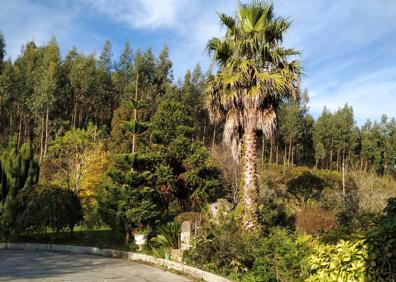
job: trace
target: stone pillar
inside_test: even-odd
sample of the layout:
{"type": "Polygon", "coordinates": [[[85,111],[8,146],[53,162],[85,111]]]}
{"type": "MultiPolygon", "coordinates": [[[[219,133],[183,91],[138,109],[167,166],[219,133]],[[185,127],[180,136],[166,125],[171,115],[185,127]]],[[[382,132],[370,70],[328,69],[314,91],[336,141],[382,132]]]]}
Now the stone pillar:
{"type": "Polygon", "coordinates": [[[192,228],[192,223],[189,221],[184,221],[181,226],[181,230],[180,241],[181,243],[180,248],[183,250],[189,250],[191,246],[190,242],[191,240],[192,234],[191,236],[192,228]]]}

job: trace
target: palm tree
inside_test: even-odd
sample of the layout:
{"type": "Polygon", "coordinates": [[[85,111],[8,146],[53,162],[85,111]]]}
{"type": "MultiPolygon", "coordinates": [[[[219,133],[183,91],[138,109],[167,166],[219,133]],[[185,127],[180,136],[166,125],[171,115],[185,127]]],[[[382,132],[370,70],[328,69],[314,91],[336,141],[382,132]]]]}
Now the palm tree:
{"type": "Polygon", "coordinates": [[[258,192],[257,182],[256,151],[257,134],[260,132],[267,137],[271,136],[276,127],[277,111],[280,103],[287,99],[298,99],[300,95],[299,86],[301,71],[299,60],[290,61],[289,57],[299,55],[298,51],[281,47],[283,35],[290,25],[290,21],[280,17],[275,17],[273,5],[262,1],[253,1],[247,4],[239,3],[235,18],[219,13],[220,22],[227,28],[223,39],[213,38],[207,43],[207,48],[218,68],[217,73],[209,79],[206,90],[207,106],[212,122],[225,121],[223,137],[225,143],[231,148],[234,158],[238,160],[242,157],[243,175],[243,181],[241,197],[243,210],[242,220],[245,230],[252,231],[258,228],[257,200],[258,192]]]}

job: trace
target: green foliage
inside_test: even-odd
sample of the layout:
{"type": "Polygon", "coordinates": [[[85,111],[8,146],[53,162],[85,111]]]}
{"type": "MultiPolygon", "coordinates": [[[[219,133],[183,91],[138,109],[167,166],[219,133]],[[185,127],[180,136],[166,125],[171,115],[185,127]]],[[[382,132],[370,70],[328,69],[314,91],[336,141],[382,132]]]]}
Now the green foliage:
{"type": "Polygon", "coordinates": [[[62,187],[73,190],[75,192],[80,195],[84,192],[81,183],[83,179],[83,173],[90,156],[100,145],[102,141],[101,136],[101,132],[97,127],[90,123],[86,129],[75,128],[68,131],[63,135],[58,136],[50,145],[49,150],[49,155],[53,163],[57,169],[57,173],[51,176],[50,182],[62,187]]]}
{"type": "Polygon", "coordinates": [[[307,281],[319,281],[325,279],[329,281],[394,281],[396,277],[396,242],[395,238],[396,232],[396,218],[393,212],[395,199],[390,199],[387,207],[385,210],[386,214],[377,224],[374,228],[366,232],[361,238],[357,238],[348,241],[342,240],[333,245],[329,244],[318,243],[313,254],[307,260],[308,267],[310,275],[307,281]]]}
{"type": "MultiPolygon", "coordinates": [[[[108,171],[109,180],[103,186],[103,188],[98,198],[98,212],[104,222],[116,229],[121,229],[126,231],[126,243],[128,245],[129,233],[132,229],[156,223],[160,217],[161,211],[159,195],[151,179],[151,156],[140,149],[139,151],[135,149],[135,143],[131,152],[124,152],[115,156],[113,164],[108,171]]],[[[126,131],[135,134],[137,133],[137,108],[144,109],[144,107],[140,108],[137,104],[131,102],[131,106],[133,106],[136,114],[132,122],[124,121],[124,123],[129,125],[125,127],[126,131]],[[135,126],[130,126],[131,122],[135,126]]],[[[140,134],[145,132],[147,128],[140,127],[140,134]]]]}
{"type": "Polygon", "coordinates": [[[12,204],[15,214],[13,225],[16,233],[43,232],[49,229],[58,232],[67,228],[72,231],[75,226],[83,219],[83,213],[80,201],[77,195],[70,190],[58,188],[53,188],[37,187],[33,190],[26,190],[19,194],[14,200],[12,204]]]}
{"type": "Polygon", "coordinates": [[[309,266],[310,276],[306,281],[366,281],[366,263],[368,258],[367,247],[364,243],[364,240],[359,240],[352,242],[342,240],[335,245],[320,245],[315,249],[315,253],[308,258],[307,262],[309,266]]]}
{"type": "Polygon", "coordinates": [[[300,101],[293,101],[288,103],[284,103],[280,106],[279,113],[279,137],[284,145],[287,156],[287,164],[312,163],[312,142],[313,118],[308,113],[308,94],[305,90],[300,101]]]}
{"type": "Polygon", "coordinates": [[[160,226],[156,229],[157,235],[151,239],[151,241],[160,245],[160,246],[169,247],[176,249],[179,247],[179,239],[181,224],[177,223],[170,222],[165,225],[160,226]]]}
{"type": "Polygon", "coordinates": [[[3,66],[4,60],[6,53],[5,46],[6,46],[4,37],[3,33],[0,32],[0,74],[1,74],[3,66]]]}
{"type": "Polygon", "coordinates": [[[17,147],[16,140],[11,140],[6,150],[2,155],[0,161],[0,216],[7,209],[7,205],[17,196],[20,191],[24,190],[28,190],[32,188],[32,186],[38,182],[39,172],[39,164],[35,161],[31,145],[28,143],[23,144],[20,149],[17,147]]]}
{"type": "Polygon", "coordinates": [[[144,225],[156,223],[160,217],[161,211],[158,193],[155,189],[148,184],[147,180],[148,172],[128,171],[130,172],[109,171],[111,182],[100,191],[98,196],[99,210],[99,214],[104,222],[115,229],[128,230],[144,225]]]}
{"type": "Polygon", "coordinates": [[[394,174],[396,166],[396,160],[395,156],[396,152],[396,123],[395,119],[388,120],[388,116],[383,115],[380,122],[374,122],[374,124],[369,121],[362,127],[361,135],[362,141],[361,155],[366,169],[371,166],[378,173],[382,174],[390,172],[394,174]]]}
{"type": "MultiPolygon", "coordinates": [[[[334,214],[340,213],[343,209],[342,186],[342,174],[338,172],[329,170],[316,169],[300,166],[292,167],[288,167],[277,165],[268,165],[260,171],[262,178],[266,182],[261,185],[268,185],[270,189],[269,193],[281,193],[282,197],[278,199],[281,203],[285,205],[285,209],[294,211],[298,210],[307,203],[311,203],[327,210],[334,214]]],[[[356,193],[358,188],[353,178],[348,176],[346,179],[347,202],[350,203],[349,209],[355,209],[356,213],[358,210],[358,203],[356,193]]]]}
{"type": "Polygon", "coordinates": [[[222,274],[241,273],[245,272],[252,267],[254,260],[254,251],[255,247],[252,243],[257,239],[252,237],[241,230],[239,225],[236,221],[228,219],[226,220],[223,219],[221,224],[211,223],[204,225],[200,235],[195,240],[193,249],[188,252],[187,259],[198,266],[213,271],[222,272],[222,274]]]}
{"type": "Polygon", "coordinates": [[[359,133],[354,120],[352,107],[345,105],[344,107],[339,109],[334,113],[329,112],[325,107],[322,114],[318,119],[315,124],[313,132],[313,139],[315,151],[316,165],[320,163],[322,168],[341,170],[343,159],[347,164],[354,161],[355,155],[358,149],[359,133]]]}
{"type": "Polygon", "coordinates": [[[240,225],[234,219],[222,219],[220,223],[208,223],[204,225],[202,232],[199,237],[195,240],[195,246],[187,255],[187,260],[201,267],[230,277],[238,281],[302,281],[304,271],[302,267],[302,263],[309,253],[309,245],[303,240],[298,240],[285,229],[279,228],[272,229],[266,236],[260,236],[249,234],[240,229],[240,225]]]}
{"type": "Polygon", "coordinates": [[[159,109],[156,114],[152,120],[152,128],[151,132],[156,142],[162,144],[167,145],[173,142],[177,138],[185,137],[187,138],[191,137],[193,130],[191,126],[192,121],[190,116],[189,116],[185,106],[181,103],[171,99],[167,99],[161,102],[159,109]]]}
{"type": "Polygon", "coordinates": [[[152,149],[153,155],[155,159],[154,176],[157,186],[163,198],[166,206],[172,198],[176,198],[181,205],[184,211],[188,211],[201,208],[208,202],[214,202],[217,198],[221,197],[223,192],[220,171],[211,163],[209,152],[202,144],[191,140],[191,134],[193,131],[186,107],[182,104],[172,99],[166,99],[161,105],[152,122],[152,133],[157,143],[152,149]]]}

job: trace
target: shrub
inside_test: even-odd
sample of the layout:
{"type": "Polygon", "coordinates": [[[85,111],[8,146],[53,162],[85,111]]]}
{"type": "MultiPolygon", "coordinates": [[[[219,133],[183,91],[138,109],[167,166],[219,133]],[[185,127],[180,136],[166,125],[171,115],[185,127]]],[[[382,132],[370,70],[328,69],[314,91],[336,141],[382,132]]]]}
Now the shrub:
{"type": "Polygon", "coordinates": [[[12,208],[14,211],[13,224],[13,229],[15,233],[34,232],[40,232],[45,231],[49,228],[56,231],[60,231],[67,228],[71,230],[83,219],[82,207],[77,195],[70,190],[58,188],[51,188],[37,187],[30,191],[24,191],[19,194],[12,203],[12,208]]]}
{"type": "Polygon", "coordinates": [[[288,281],[302,281],[305,276],[303,265],[303,263],[310,251],[310,247],[305,237],[296,238],[294,235],[283,228],[276,228],[271,231],[267,237],[263,237],[255,243],[255,250],[254,254],[255,258],[252,269],[250,269],[243,281],[288,281]]]}
{"type": "Polygon", "coordinates": [[[194,248],[186,253],[186,259],[196,265],[211,271],[219,272],[226,275],[233,273],[240,273],[248,271],[253,266],[254,258],[254,243],[256,238],[243,232],[236,221],[231,219],[232,220],[224,220],[221,225],[209,221],[202,227],[199,235],[193,242],[194,248]]]}
{"type": "Polygon", "coordinates": [[[309,270],[311,274],[306,281],[365,281],[366,277],[366,263],[368,258],[367,251],[367,247],[365,244],[364,240],[358,240],[354,242],[341,240],[335,245],[323,245],[319,244],[314,253],[306,260],[309,266],[309,270]]]}
{"type": "Polygon", "coordinates": [[[313,254],[307,259],[310,275],[307,281],[396,281],[396,216],[395,212],[396,202],[394,199],[390,199],[387,206],[384,211],[385,215],[377,224],[373,229],[368,231],[359,238],[355,238],[348,241],[342,240],[335,244],[327,244],[319,243],[313,254]]]}
{"type": "Polygon", "coordinates": [[[297,230],[304,232],[308,234],[317,235],[327,232],[337,227],[337,222],[335,216],[324,209],[323,208],[311,205],[306,205],[296,214],[296,226],[297,230]]]}
{"type": "Polygon", "coordinates": [[[296,239],[293,234],[288,232],[285,228],[276,228],[269,231],[267,236],[262,236],[259,234],[249,234],[240,229],[240,224],[232,219],[224,219],[221,224],[207,223],[201,228],[201,233],[195,242],[195,247],[186,254],[188,261],[200,267],[228,276],[232,279],[239,281],[302,281],[303,273],[302,263],[308,254],[308,246],[302,241],[296,239]]]}
{"type": "Polygon", "coordinates": [[[259,216],[260,222],[263,228],[262,228],[265,233],[268,233],[269,230],[275,226],[288,228],[293,229],[294,225],[295,218],[287,213],[284,205],[276,203],[272,200],[268,200],[262,199],[264,200],[260,200],[259,209],[259,216]]]}

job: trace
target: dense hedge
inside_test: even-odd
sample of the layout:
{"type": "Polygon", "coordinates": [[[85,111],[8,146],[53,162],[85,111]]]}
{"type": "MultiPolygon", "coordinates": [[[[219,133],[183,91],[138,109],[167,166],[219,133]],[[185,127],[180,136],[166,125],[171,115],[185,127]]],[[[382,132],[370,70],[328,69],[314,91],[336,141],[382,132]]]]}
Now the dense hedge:
{"type": "Polygon", "coordinates": [[[11,203],[11,211],[4,219],[8,224],[8,233],[15,234],[19,234],[33,232],[46,232],[47,230],[60,231],[66,229],[73,230],[74,226],[78,224],[83,219],[82,207],[79,199],[76,194],[70,190],[58,188],[35,187],[34,189],[30,190],[21,191],[11,203]]]}

